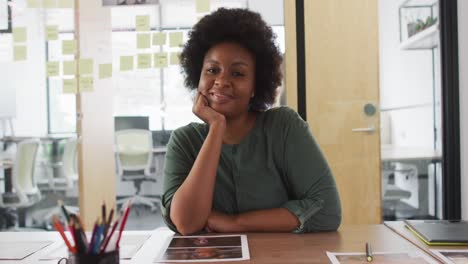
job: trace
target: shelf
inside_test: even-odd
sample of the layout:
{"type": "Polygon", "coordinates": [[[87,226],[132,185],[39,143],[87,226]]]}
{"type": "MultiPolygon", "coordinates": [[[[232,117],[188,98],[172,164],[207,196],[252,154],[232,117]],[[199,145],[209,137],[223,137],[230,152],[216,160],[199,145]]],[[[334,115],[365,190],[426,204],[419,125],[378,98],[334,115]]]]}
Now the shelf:
{"type": "Polygon", "coordinates": [[[439,44],[439,24],[437,23],[432,26],[422,31],[417,33],[400,44],[400,49],[405,50],[429,49],[436,48],[439,44]]]}

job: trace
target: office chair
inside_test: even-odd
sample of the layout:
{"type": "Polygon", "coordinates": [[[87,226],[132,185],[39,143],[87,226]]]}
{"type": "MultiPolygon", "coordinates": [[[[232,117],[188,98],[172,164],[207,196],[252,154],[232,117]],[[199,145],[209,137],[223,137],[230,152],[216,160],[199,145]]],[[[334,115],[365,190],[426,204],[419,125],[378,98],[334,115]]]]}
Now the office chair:
{"type": "Polygon", "coordinates": [[[156,204],[160,204],[160,199],[140,196],[141,186],[144,181],[156,182],[156,180],[151,174],[150,170],[152,162],[152,134],[149,130],[139,129],[118,130],[115,134],[115,138],[117,169],[118,176],[121,177],[122,181],[133,181],[136,191],[135,195],[131,197],[117,200],[117,205],[127,203],[127,201],[131,199],[133,204],[141,204],[149,206],[153,212],[157,209],[156,204]],[[139,174],[135,174],[135,172],[140,172],[139,174]]]}
{"type": "Polygon", "coordinates": [[[412,195],[412,193],[399,187],[396,182],[396,177],[400,177],[404,175],[407,177],[417,177],[417,168],[414,166],[409,166],[408,168],[398,169],[392,164],[389,168],[384,168],[382,171],[382,202],[383,208],[382,212],[383,214],[384,220],[397,220],[399,213],[397,209],[397,205],[405,199],[409,199],[412,195]]]}

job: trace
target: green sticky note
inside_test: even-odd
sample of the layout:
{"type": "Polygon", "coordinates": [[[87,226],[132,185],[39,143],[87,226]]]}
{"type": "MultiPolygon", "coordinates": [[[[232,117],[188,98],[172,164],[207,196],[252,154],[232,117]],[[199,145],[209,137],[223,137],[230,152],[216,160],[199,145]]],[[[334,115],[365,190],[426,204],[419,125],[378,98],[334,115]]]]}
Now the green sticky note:
{"type": "Polygon", "coordinates": [[[56,8],[57,6],[57,0],[44,0],[44,7],[47,8],[56,8]]]}
{"type": "Polygon", "coordinates": [[[180,52],[171,52],[170,57],[170,64],[172,65],[176,65],[180,64],[180,60],[179,55],[180,57],[180,52]]]}
{"type": "Polygon", "coordinates": [[[58,26],[54,25],[50,25],[52,26],[46,26],[45,32],[47,41],[56,40],[58,39],[58,26]]]}
{"type": "Polygon", "coordinates": [[[63,61],[63,74],[66,75],[76,75],[76,61],[74,60],[70,61],[63,61]]]}
{"type": "Polygon", "coordinates": [[[94,90],[94,81],[93,77],[87,76],[81,76],[79,79],[79,91],[82,92],[90,92],[94,90]]]}
{"type": "Polygon", "coordinates": [[[76,53],[77,48],[77,44],[76,40],[63,40],[62,43],[62,54],[67,55],[72,55],[76,53]]]}
{"type": "Polygon", "coordinates": [[[93,65],[93,59],[80,59],[79,62],[79,74],[82,75],[89,74],[93,74],[94,70],[93,65]]]}
{"type": "Polygon", "coordinates": [[[137,34],[137,48],[140,49],[147,49],[151,47],[151,35],[149,34],[137,34]]]}
{"type": "Polygon", "coordinates": [[[134,59],[133,56],[121,56],[120,59],[120,70],[123,71],[129,71],[133,70],[134,59]]]}
{"type": "Polygon", "coordinates": [[[77,83],[76,78],[72,78],[74,79],[63,79],[63,88],[62,86],[63,93],[77,93],[77,83]]]}
{"type": "Polygon", "coordinates": [[[112,64],[99,64],[99,77],[100,79],[104,79],[111,78],[112,76],[112,64]]]}
{"type": "Polygon", "coordinates": [[[149,54],[138,54],[137,57],[137,65],[138,69],[146,69],[151,68],[151,54],[147,53],[149,54]]]}
{"type": "Polygon", "coordinates": [[[163,52],[159,52],[161,53],[155,53],[154,56],[154,67],[157,68],[163,68],[168,66],[168,58],[167,53],[163,52]]]}
{"type": "Polygon", "coordinates": [[[40,3],[39,0],[27,0],[27,7],[30,8],[38,8],[40,7],[40,3]]]}
{"type": "Polygon", "coordinates": [[[183,43],[183,33],[181,32],[170,32],[169,35],[169,39],[170,47],[181,47],[183,43]]]}
{"type": "Polygon", "coordinates": [[[136,16],[135,23],[136,27],[136,31],[150,31],[150,17],[147,15],[139,15],[141,16],[136,16]]]}
{"type": "Polygon", "coordinates": [[[48,61],[46,65],[47,76],[50,77],[58,76],[59,74],[60,69],[59,62],[57,61],[48,61]]]}
{"type": "Polygon", "coordinates": [[[74,1],[72,0],[59,0],[59,2],[58,7],[61,8],[73,8],[74,6],[74,1]]]}
{"type": "Polygon", "coordinates": [[[196,0],[196,12],[199,13],[209,13],[210,11],[210,0],[196,0]]]}
{"type": "Polygon", "coordinates": [[[155,32],[157,33],[153,33],[152,44],[153,45],[165,45],[166,41],[166,33],[164,32],[155,32]]]}
{"type": "Polygon", "coordinates": [[[14,61],[22,61],[27,59],[27,50],[26,46],[14,46],[14,54],[13,52],[14,57],[14,61]]]}
{"type": "Polygon", "coordinates": [[[17,28],[13,28],[13,41],[16,42],[26,42],[27,38],[27,31],[25,27],[15,27],[17,28]]]}

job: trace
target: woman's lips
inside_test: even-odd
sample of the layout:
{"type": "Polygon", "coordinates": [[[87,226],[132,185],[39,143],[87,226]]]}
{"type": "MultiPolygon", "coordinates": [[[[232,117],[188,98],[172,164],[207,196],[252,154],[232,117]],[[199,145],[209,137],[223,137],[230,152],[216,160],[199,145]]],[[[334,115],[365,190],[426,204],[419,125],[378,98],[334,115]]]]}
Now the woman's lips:
{"type": "Polygon", "coordinates": [[[216,103],[221,104],[227,103],[234,99],[234,97],[230,95],[218,93],[210,93],[210,97],[211,101],[216,103]]]}

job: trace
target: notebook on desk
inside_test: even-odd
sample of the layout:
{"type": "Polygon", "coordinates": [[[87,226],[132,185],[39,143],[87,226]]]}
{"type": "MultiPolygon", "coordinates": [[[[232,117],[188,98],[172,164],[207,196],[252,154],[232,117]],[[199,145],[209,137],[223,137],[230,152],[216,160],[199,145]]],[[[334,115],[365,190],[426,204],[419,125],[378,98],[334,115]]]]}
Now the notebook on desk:
{"type": "Polygon", "coordinates": [[[443,246],[450,245],[468,245],[468,221],[460,221],[438,220],[405,220],[406,227],[422,240],[428,245],[432,246],[437,245],[443,246]]]}

